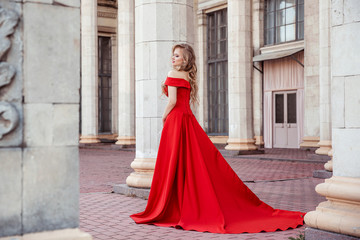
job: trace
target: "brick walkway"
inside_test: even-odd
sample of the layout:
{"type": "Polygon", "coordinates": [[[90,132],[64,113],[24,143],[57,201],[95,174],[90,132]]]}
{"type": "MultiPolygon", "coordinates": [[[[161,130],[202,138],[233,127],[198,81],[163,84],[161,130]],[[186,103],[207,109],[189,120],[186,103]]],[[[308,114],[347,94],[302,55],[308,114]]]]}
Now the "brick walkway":
{"type": "MultiPolygon", "coordinates": [[[[94,239],[104,240],[127,239],[248,239],[279,240],[291,237],[297,237],[299,233],[304,231],[304,227],[290,230],[270,233],[244,234],[224,234],[202,233],[171,228],[158,227],[150,225],[136,225],[128,215],[145,210],[146,200],[128,197],[122,195],[111,193],[113,185],[123,183],[132,170],[129,166],[136,154],[131,151],[123,151],[100,148],[98,149],[80,149],[80,228],[92,235],[94,239]]],[[[326,199],[315,193],[315,186],[324,180],[311,178],[313,170],[323,169],[323,163],[315,162],[264,160],[255,159],[252,154],[251,159],[243,158],[225,158],[240,177],[258,197],[273,207],[289,210],[295,210],[307,212],[315,209],[318,203],[326,199]]],[[[274,151],[265,153],[261,158],[276,159],[280,154],[282,159],[306,159],[306,153],[301,150],[287,150],[274,153],[274,151]]]]}

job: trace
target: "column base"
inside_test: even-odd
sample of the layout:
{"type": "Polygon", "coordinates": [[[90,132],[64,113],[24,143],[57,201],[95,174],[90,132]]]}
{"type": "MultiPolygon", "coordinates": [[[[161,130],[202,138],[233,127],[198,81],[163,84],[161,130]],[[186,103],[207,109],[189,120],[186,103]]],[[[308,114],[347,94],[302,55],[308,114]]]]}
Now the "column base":
{"type": "Polygon", "coordinates": [[[66,229],[50,231],[34,233],[31,233],[20,236],[12,236],[1,238],[0,239],[1,240],[92,240],[92,236],[89,234],[82,231],[77,228],[73,229],[66,229]]]}
{"type": "Polygon", "coordinates": [[[253,139],[245,139],[233,138],[229,138],[227,142],[228,145],[224,148],[227,150],[238,151],[246,151],[257,150],[258,148],[255,144],[255,140],[253,139]]]}
{"type": "Polygon", "coordinates": [[[117,138],[117,134],[100,134],[102,135],[98,135],[97,138],[102,140],[99,141],[111,142],[115,142],[117,138]]]}
{"type": "Polygon", "coordinates": [[[118,145],[134,145],[136,144],[136,140],[135,136],[119,136],[118,135],[117,140],[115,144],[118,145]]]}
{"type": "Polygon", "coordinates": [[[213,144],[226,144],[229,138],[228,136],[208,136],[210,140],[211,140],[213,144]]]}
{"type": "Polygon", "coordinates": [[[137,158],[131,163],[131,167],[136,171],[134,172],[133,172],[128,176],[126,180],[126,184],[131,187],[144,188],[150,188],[151,186],[154,171],[155,167],[156,159],[154,158],[147,158],[139,159],[141,158],[137,158]]]}
{"type": "Polygon", "coordinates": [[[333,169],[333,149],[331,149],[328,154],[329,157],[330,155],[331,159],[332,160],[329,160],[326,164],[325,162],[324,167],[327,171],[331,171],[332,173],[333,169]]]}
{"type": "Polygon", "coordinates": [[[305,215],[305,223],[310,227],[351,236],[360,237],[360,229],[359,225],[360,219],[360,191],[357,190],[360,188],[360,178],[354,178],[333,176],[332,178],[325,180],[325,183],[322,183],[316,186],[316,192],[326,197],[328,201],[319,204],[315,211],[311,211],[305,215]]]}
{"type": "Polygon", "coordinates": [[[254,136],[255,140],[255,145],[263,147],[261,146],[264,146],[263,136],[254,136]]]}
{"type": "Polygon", "coordinates": [[[309,137],[303,137],[302,141],[304,141],[300,144],[300,148],[318,148],[318,144],[320,140],[320,137],[311,137],[307,136],[309,137]]]}
{"type": "Polygon", "coordinates": [[[323,155],[328,155],[328,154],[332,147],[332,142],[328,140],[321,140],[318,144],[319,148],[315,151],[316,154],[323,155]]]}
{"type": "Polygon", "coordinates": [[[79,143],[100,143],[100,139],[99,141],[98,136],[80,136],[80,140],[79,143]]]}

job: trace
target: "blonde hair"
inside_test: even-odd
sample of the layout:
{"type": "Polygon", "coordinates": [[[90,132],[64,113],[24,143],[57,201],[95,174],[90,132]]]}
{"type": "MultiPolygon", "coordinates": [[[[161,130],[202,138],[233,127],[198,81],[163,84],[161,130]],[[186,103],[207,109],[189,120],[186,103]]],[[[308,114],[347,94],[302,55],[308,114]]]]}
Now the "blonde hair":
{"type": "Polygon", "coordinates": [[[199,103],[198,97],[198,93],[197,72],[196,59],[195,54],[193,48],[188,44],[177,44],[173,46],[172,51],[173,52],[174,52],[176,48],[180,48],[184,51],[182,51],[183,55],[184,63],[176,68],[177,69],[175,70],[188,72],[189,76],[189,82],[191,87],[190,98],[191,103],[194,105],[199,103]]]}

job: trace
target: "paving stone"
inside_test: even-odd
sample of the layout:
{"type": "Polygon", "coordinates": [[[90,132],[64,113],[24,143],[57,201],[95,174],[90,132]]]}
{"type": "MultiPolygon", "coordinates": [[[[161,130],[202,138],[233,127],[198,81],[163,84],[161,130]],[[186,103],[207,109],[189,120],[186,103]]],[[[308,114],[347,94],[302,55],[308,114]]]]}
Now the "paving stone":
{"type": "Polygon", "coordinates": [[[327,231],[307,227],[305,230],[305,234],[306,240],[359,240],[360,238],[355,237],[341,234],[327,231]]]}
{"type": "Polygon", "coordinates": [[[319,178],[324,179],[331,178],[333,174],[332,172],[325,170],[315,170],[313,173],[313,177],[315,178],[319,178]]]}
{"type": "MultiPolygon", "coordinates": [[[[203,233],[192,231],[187,231],[171,228],[137,224],[128,216],[144,210],[148,200],[111,193],[114,185],[125,184],[126,177],[134,170],[129,166],[135,157],[135,152],[117,149],[112,149],[108,146],[93,148],[80,148],[80,229],[90,233],[96,239],[208,239],[243,239],[264,240],[268,239],[287,240],[291,237],[296,237],[305,230],[305,225],[299,228],[269,233],[243,234],[225,234],[203,233]]],[[[325,180],[312,177],[313,170],[323,170],[323,163],[308,161],[290,161],[294,159],[307,160],[307,153],[303,150],[287,151],[274,150],[276,151],[266,151],[262,156],[271,160],[263,160],[252,158],[237,158],[225,157],[229,164],[240,177],[258,197],[276,209],[296,210],[306,212],[314,210],[317,205],[326,199],[315,192],[315,186],[325,180]],[[281,157],[282,160],[273,160],[281,157]],[[290,159],[289,162],[283,159],[290,159]]]]}

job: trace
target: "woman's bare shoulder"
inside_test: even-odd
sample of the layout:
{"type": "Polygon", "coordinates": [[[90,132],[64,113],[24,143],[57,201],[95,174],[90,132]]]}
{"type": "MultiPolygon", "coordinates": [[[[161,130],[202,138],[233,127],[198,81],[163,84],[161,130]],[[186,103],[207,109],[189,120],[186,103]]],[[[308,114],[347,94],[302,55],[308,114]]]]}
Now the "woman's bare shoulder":
{"type": "Polygon", "coordinates": [[[188,80],[188,74],[189,76],[188,72],[180,71],[178,71],[174,69],[170,71],[169,71],[167,76],[170,77],[177,78],[181,78],[187,80],[188,80]]]}

